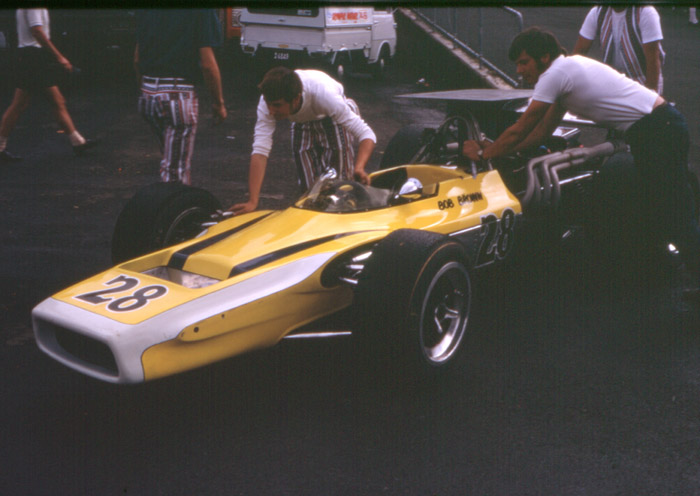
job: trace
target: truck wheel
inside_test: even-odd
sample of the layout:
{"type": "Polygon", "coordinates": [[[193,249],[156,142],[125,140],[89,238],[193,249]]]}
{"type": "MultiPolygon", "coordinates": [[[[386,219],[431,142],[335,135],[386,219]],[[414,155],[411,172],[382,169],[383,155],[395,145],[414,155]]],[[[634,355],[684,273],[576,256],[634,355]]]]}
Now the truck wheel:
{"type": "Polygon", "coordinates": [[[337,81],[344,82],[348,76],[351,71],[351,63],[350,58],[347,53],[342,52],[337,54],[333,63],[333,75],[337,81]]]}
{"type": "Polygon", "coordinates": [[[192,238],[202,231],[201,223],[210,220],[211,214],[221,207],[217,199],[207,191],[175,182],[169,183],[161,182],[144,187],[128,202],[120,214],[115,227],[112,240],[112,260],[116,264],[142,255],[192,238]]]}
{"type": "Polygon", "coordinates": [[[385,150],[381,160],[379,168],[384,169],[411,163],[424,147],[423,139],[426,126],[421,124],[412,124],[403,127],[392,137],[385,150]]]}
{"type": "Polygon", "coordinates": [[[371,69],[372,75],[376,80],[382,80],[385,78],[389,56],[386,48],[382,48],[379,56],[376,62],[371,65],[371,69]]]}
{"type": "Polygon", "coordinates": [[[462,344],[466,331],[471,308],[472,288],[464,249],[460,243],[443,235],[424,231],[404,229],[393,232],[376,246],[360,277],[356,292],[356,313],[359,317],[358,340],[368,353],[403,376],[415,374],[419,377],[438,373],[454,363],[462,344]]]}

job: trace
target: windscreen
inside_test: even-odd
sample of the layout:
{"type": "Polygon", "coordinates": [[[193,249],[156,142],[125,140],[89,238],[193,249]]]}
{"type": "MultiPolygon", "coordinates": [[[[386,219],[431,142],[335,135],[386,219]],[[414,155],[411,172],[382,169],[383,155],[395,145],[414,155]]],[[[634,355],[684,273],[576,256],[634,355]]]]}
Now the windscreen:
{"type": "Polygon", "coordinates": [[[296,204],[299,208],[323,212],[336,213],[344,213],[364,211],[388,206],[391,194],[389,190],[362,185],[360,182],[331,178],[320,178],[296,204]]]}

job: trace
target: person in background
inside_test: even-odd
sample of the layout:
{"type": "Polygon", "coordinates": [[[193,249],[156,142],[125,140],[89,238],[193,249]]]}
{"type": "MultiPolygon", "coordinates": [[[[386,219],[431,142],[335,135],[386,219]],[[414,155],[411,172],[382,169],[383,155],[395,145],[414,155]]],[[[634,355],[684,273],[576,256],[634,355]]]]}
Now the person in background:
{"type": "Polygon", "coordinates": [[[356,103],[345,96],[344,89],[341,84],[323,72],[315,70],[293,70],[283,67],[276,67],[267,72],[259,86],[262,94],[258,104],[253,147],[250,164],[249,181],[249,197],[247,202],[233,205],[230,209],[236,215],[257,209],[269,153],[273,143],[273,135],[277,121],[288,119],[293,123],[291,128],[293,152],[301,188],[306,189],[329,168],[335,169],[340,178],[357,180],[365,184],[370,184],[365,168],[376,144],[376,135],[360,116],[356,103]],[[357,157],[354,156],[353,141],[359,142],[357,157]]]}
{"type": "Polygon", "coordinates": [[[598,38],[603,54],[603,61],[632,79],[662,95],[663,85],[662,67],[665,55],[661,45],[663,37],[659,14],[653,6],[623,7],[606,7],[596,6],[589,11],[580,29],[578,38],[573,50],[573,54],[587,55],[594,40],[598,38]]]}
{"type": "Polygon", "coordinates": [[[42,93],[46,95],[51,104],[58,124],[68,137],[75,154],[81,154],[95,144],[94,140],[84,138],[77,130],[67,109],[65,99],[57,85],[62,71],[71,72],[73,67],[69,60],[61,53],[51,41],[49,12],[44,7],[34,9],[17,9],[16,16],[18,39],[17,64],[13,75],[15,80],[15,91],[12,102],[3,115],[0,124],[0,162],[16,162],[22,158],[11,153],[6,149],[9,137],[21,115],[27,109],[33,96],[42,93]]]}
{"type": "Polygon", "coordinates": [[[221,123],[227,116],[219,68],[213,49],[222,44],[222,34],[219,21],[213,9],[151,9],[137,13],[137,43],[134,56],[134,66],[140,82],[141,94],[138,103],[138,111],[149,124],[157,137],[161,148],[160,176],[162,181],[191,184],[191,159],[193,153],[199,113],[199,101],[195,84],[202,75],[211,97],[215,123],[221,123]]]}
{"type": "Polygon", "coordinates": [[[486,160],[522,151],[540,145],[552,134],[567,111],[601,125],[624,133],[624,139],[630,147],[648,202],[650,229],[658,243],[674,243],[697,287],[687,289],[686,298],[700,304],[700,232],[695,215],[692,191],[687,179],[689,136],[687,124],[683,115],[660,95],[598,61],[579,55],[567,56],[556,38],[550,32],[534,27],[524,31],[514,38],[509,51],[509,58],[515,62],[518,75],[534,86],[532,99],[523,115],[493,142],[465,141],[463,154],[472,160],[486,160]]]}

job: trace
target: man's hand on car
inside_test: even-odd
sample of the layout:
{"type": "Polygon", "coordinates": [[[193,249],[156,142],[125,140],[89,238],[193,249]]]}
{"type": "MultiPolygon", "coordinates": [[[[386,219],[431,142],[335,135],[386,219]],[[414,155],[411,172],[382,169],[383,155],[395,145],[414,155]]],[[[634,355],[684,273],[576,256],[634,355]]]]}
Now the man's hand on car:
{"type": "Polygon", "coordinates": [[[230,211],[237,215],[248,213],[254,211],[257,207],[257,202],[250,201],[243,203],[235,204],[228,209],[230,211]]]}
{"type": "Polygon", "coordinates": [[[364,185],[370,185],[370,179],[366,172],[362,169],[357,169],[357,167],[354,171],[354,179],[364,185]]]}
{"type": "Polygon", "coordinates": [[[472,140],[468,140],[464,142],[462,151],[464,156],[473,161],[476,161],[481,159],[478,153],[482,148],[478,141],[472,140]]]}

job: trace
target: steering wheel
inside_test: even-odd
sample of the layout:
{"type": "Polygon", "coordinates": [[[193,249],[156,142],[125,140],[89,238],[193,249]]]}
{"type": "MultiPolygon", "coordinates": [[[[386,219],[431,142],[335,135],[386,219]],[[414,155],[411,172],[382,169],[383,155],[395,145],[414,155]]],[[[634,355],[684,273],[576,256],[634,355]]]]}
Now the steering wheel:
{"type": "Polygon", "coordinates": [[[461,157],[462,144],[464,143],[466,134],[467,126],[466,120],[458,116],[452,116],[443,121],[437,129],[428,128],[424,130],[421,140],[421,146],[409,162],[413,163],[444,164],[448,162],[448,158],[457,154],[461,157]]]}
{"type": "Polygon", "coordinates": [[[473,175],[477,174],[479,168],[477,163],[468,159],[463,154],[463,146],[465,141],[471,139],[476,140],[481,139],[481,132],[477,121],[468,111],[465,116],[450,116],[440,125],[425,148],[429,150],[432,161],[443,163],[450,163],[458,165],[459,167],[470,168],[473,175]]]}

